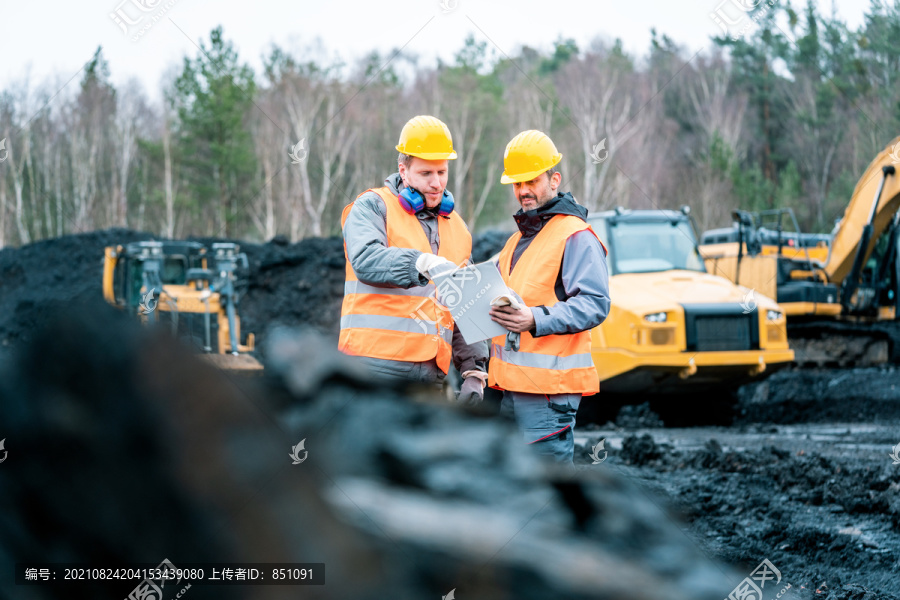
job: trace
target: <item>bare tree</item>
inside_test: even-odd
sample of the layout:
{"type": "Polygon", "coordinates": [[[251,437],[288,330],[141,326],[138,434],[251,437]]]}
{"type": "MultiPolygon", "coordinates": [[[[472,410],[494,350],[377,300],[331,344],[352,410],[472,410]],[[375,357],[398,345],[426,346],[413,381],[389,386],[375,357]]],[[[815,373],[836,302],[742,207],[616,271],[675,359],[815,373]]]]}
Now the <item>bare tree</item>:
{"type": "Polygon", "coordinates": [[[175,217],[174,208],[176,196],[176,191],[173,179],[173,164],[171,146],[172,133],[170,123],[170,114],[165,110],[163,116],[162,139],[164,168],[165,212],[164,233],[165,237],[170,238],[174,237],[175,227],[175,217]]]}
{"type": "MultiPolygon", "coordinates": [[[[26,214],[32,207],[25,202],[24,193],[26,165],[31,161],[31,137],[29,111],[32,107],[30,78],[27,72],[23,79],[14,86],[15,92],[5,92],[0,98],[0,123],[4,124],[0,137],[5,141],[4,160],[13,185],[14,203],[13,212],[18,240],[21,245],[31,241],[31,234],[27,222],[26,214]]],[[[4,193],[3,206],[6,202],[4,193]]]]}
{"type": "MultiPolygon", "coordinates": [[[[306,155],[290,168],[295,168],[299,181],[299,199],[308,217],[314,218],[315,211],[313,206],[311,177],[309,171],[309,154],[312,150],[310,137],[312,133],[316,115],[325,99],[320,86],[310,78],[300,72],[293,71],[283,73],[280,90],[292,137],[299,153],[306,155]]],[[[302,221],[300,210],[293,210],[290,216],[290,238],[295,241],[300,238],[302,221]]],[[[320,224],[315,224],[309,229],[315,236],[321,231],[320,224]]]]}
{"type": "Polygon", "coordinates": [[[641,111],[631,114],[634,103],[635,86],[628,74],[611,62],[606,54],[590,52],[571,60],[562,68],[557,83],[561,105],[569,111],[578,131],[582,169],[582,188],[580,201],[592,210],[610,206],[619,198],[606,187],[607,180],[614,171],[616,156],[631,138],[648,125],[647,115],[641,111]]]}
{"type": "Polygon", "coordinates": [[[137,141],[141,118],[150,110],[145,101],[143,90],[138,82],[133,79],[116,97],[116,112],[114,122],[115,131],[112,137],[115,153],[115,166],[111,188],[114,194],[112,205],[112,221],[119,226],[127,227],[128,197],[129,177],[137,151],[137,141]]]}
{"type": "Polygon", "coordinates": [[[721,55],[716,54],[709,58],[699,56],[694,66],[684,73],[684,88],[693,112],[689,119],[693,129],[698,132],[692,141],[695,151],[689,154],[693,167],[687,188],[693,190],[691,198],[695,216],[701,228],[705,229],[722,222],[730,212],[733,202],[726,201],[730,196],[731,184],[728,173],[721,170],[715,163],[720,155],[735,160],[742,158],[741,145],[747,102],[746,96],[734,91],[731,80],[731,72],[721,55]]]}
{"type": "Polygon", "coordinates": [[[344,192],[340,185],[345,176],[348,156],[358,134],[358,130],[350,117],[350,112],[337,113],[349,100],[349,94],[339,82],[333,82],[325,89],[326,97],[324,111],[320,119],[325,122],[318,127],[319,137],[313,139],[316,144],[315,161],[318,165],[322,175],[317,205],[311,206],[311,230],[314,235],[321,236],[323,232],[322,219],[329,202],[334,194],[341,196],[344,192]]]}
{"type": "Polygon", "coordinates": [[[804,182],[804,187],[812,202],[812,219],[820,226],[825,222],[824,209],[829,187],[833,178],[832,167],[836,152],[845,132],[840,110],[835,107],[830,113],[821,111],[820,83],[816,79],[817,74],[802,74],[793,85],[787,88],[793,116],[789,146],[804,182]]]}

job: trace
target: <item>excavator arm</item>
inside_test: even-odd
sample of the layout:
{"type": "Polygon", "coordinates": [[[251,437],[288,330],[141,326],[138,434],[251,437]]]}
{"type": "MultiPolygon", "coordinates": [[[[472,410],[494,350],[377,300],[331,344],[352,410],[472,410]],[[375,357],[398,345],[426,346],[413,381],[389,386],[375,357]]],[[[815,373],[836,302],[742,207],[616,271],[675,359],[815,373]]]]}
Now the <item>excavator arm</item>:
{"type": "Polygon", "coordinates": [[[875,245],[900,208],[900,175],[896,171],[900,164],[900,135],[871,162],[859,181],[831,242],[829,255],[823,269],[830,282],[840,285],[847,280],[850,287],[854,286],[861,268],[871,256],[875,245]]]}

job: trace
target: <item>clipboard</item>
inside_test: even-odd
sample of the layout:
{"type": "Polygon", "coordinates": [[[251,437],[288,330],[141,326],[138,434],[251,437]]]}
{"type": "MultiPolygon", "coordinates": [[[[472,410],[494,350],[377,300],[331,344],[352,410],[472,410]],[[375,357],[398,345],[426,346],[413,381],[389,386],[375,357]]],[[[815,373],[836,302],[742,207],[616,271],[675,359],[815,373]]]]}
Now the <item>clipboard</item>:
{"type": "Polygon", "coordinates": [[[459,268],[433,277],[436,289],[435,296],[437,301],[451,312],[453,318],[467,344],[471,344],[509,333],[507,329],[490,318],[491,301],[499,296],[510,293],[495,263],[491,261],[459,268]]]}

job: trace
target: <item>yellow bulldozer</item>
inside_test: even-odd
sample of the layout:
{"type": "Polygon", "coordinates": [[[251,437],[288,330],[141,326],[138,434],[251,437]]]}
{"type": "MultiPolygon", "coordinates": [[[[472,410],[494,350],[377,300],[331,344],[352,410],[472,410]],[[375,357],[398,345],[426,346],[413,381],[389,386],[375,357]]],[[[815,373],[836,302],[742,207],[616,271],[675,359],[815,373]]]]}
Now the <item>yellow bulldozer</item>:
{"type": "Polygon", "coordinates": [[[606,321],[592,331],[593,359],[601,380],[601,392],[640,392],[661,393],[729,389],[789,363],[795,356],[787,345],[786,320],[782,309],[772,300],[762,295],[753,296],[748,289],[707,271],[698,249],[698,242],[688,206],[678,210],[628,210],[621,208],[592,215],[588,220],[609,251],[608,260],[612,305],[606,321]]]}
{"type": "Polygon", "coordinates": [[[174,335],[186,341],[200,352],[206,360],[219,368],[249,374],[261,372],[263,366],[250,354],[254,349],[254,334],[248,334],[245,343],[241,343],[240,318],[238,312],[239,297],[237,272],[240,267],[247,268],[247,257],[235,243],[213,243],[210,249],[198,242],[182,241],[142,241],[105,248],[102,289],[106,301],[133,314],[144,322],[168,325],[174,335]]]}
{"type": "Polygon", "coordinates": [[[802,233],[791,209],[776,209],[754,213],[737,210],[732,213],[733,227],[708,231],[703,235],[701,249],[708,270],[777,300],[787,315],[789,340],[799,363],[833,366],[863,366],[900,361],[900,261],[897,254],[900,241],[900,179],[896,171],[900,158],[900,140],[899,136],[872,161],[858,182],[844,214],[830,234],[802,233]]]}

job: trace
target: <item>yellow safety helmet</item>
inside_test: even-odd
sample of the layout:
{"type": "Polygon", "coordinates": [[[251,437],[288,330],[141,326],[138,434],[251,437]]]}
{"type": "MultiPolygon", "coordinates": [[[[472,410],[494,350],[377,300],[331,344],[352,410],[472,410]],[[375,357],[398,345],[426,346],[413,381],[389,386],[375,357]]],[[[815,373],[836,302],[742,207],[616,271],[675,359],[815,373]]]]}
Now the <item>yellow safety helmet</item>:
{"type": "Polygon", "coordinates": [[[458,154],[453,150],[451,134],[446,124],[433,116],[421,115],[412,118],[404,126],[401,132],[399,142],[395,149],[402,153],[428,160],[456,159],[458,154]]]}
{"type": "Polygon", "coordinates": [[[527,130],[518,134],[508,143],[504,155],[504,171],[501,177],[501,184],[507,184],[530,181],[560,162],[563,155],[559,152],[550,138],[541,131],[533,130],[527,130]]]}

